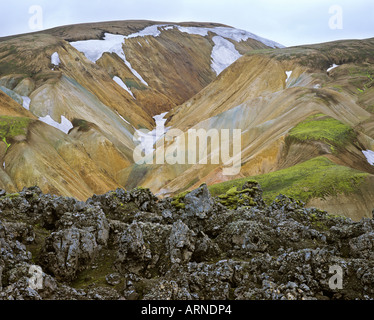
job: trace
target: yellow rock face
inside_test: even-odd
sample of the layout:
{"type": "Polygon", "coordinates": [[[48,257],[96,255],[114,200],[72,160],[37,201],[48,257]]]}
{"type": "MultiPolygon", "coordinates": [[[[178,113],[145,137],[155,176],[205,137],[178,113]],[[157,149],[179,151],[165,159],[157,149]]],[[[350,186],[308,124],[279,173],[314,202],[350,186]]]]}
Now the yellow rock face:
{"type": "Polygon", "coordinates": [[[26,186],[32,186],[37,185],[45,192],[56,194],[61,194],[67,196],[73,196],[83,200],[95,193],[101,193],[119,186],[108,174],[95,163],[85,149],[82,144],[66,135],[62,132],[41,122],[38,121],[30,123],[26,140],[16,143],[10,148],[5,156],[6,167],[5,170],[7,174],[12,180],[16,188],[19,190],[26,186]]]}

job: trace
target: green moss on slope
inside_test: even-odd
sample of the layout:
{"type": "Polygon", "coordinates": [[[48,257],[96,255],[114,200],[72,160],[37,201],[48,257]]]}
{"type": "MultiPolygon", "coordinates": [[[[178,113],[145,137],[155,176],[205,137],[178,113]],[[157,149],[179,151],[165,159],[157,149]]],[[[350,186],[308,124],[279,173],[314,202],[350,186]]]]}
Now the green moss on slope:
{"type": "Polygon", "coordinates": [[[210,186],[209,189],[213,196],[223,194],[233,187],[241,187],[244,183],[250,179],[257,182],[262,186],[264,199],[268,203],[274,200],[278,194],[282,194],[306,202],[313,198],[322,198],[339,194],[347,194],[355,192],[363,180],[368,174],[343,166],[338,165],[324,157],[317,157],[289,168],[266,174],[229,181],[210,186]]]}
{"type": "Polygon", "coordinates": [[[140,84],[133,79],[129,78],[126,78],[124,84],[125,82],[125,84],[130,90],[132,89],[143,90],[147,89],[145,85],[141,84],[140,84]]]}
{"type": "Polygon", "coordinates": [[[8,139],[12,138],[18,135],[24,135],[27,133],[27,129],[31,119],[23,117],[1,116],[0,117],[0,139],[4,141],[6,144],[8,149],[10,147],[10,143],[9,143],[8,139]]]}
{"type": "Polygon", "coordinates": [[[311,140],[324,142],[330,146],[332,152],[336,151],[335,147],[342,147],[354,139],[356,135],[353,129],[349,126],[333,118],[327,116],[323,114],[318,114],[310,117],[296,125],[289,133],[287,139],[292,139],[300,141],[311,141],[311,140]]]}

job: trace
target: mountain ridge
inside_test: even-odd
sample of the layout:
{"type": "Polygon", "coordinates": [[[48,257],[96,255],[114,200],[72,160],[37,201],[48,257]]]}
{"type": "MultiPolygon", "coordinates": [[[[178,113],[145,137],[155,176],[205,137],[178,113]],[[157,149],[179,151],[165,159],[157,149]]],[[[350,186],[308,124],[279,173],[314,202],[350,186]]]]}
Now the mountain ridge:
{"type": "MultiPolygon", "coordinates": [[[[84,200],[93,193],[103,193],[113,188],[143,186],[158,194],[173,194],[196,187],[205,182],[212,184],[234,179],[266,174],[293,167],[319,156],[325,156],[334,163],[369,174],[374,173],[367,157],[374,148],[373,122],[374,96],[372,85],[374,73],[373,64],[374,38],[363,40],[344,40],[320,44],[284,48],[275,42],[261,38],[251,33],[220,24],[192,22],[180,23],[142,21],[113,21],[63,26],[28,34],[0,38],[0,85],[14,100],[0,92],[0,110],[11,108],[3,115],[21,115],[35,119],[40,131],[32,129],[29,133],[30,140],[16,140],[7,147],[8,141],[1,141],[1,161],[6,160],[0,177],[4,186],[12,182],[12,192],[26,185],[40,184],[43,191],[59,193],[84,200]],[[231,177],[222,175],[223,165],[169,165],[139,166],[134,164],[133,153],[138,143],[133,137],[140,129],[155,130],[155,116],[166,113],[166,127],[180,129],[186,134],[188,129],[242,129],[242,164],[240,174],[231,177]],[[290,142],[290,131],[318,113],[342,123],[355,133],[354,138],[344,145],[321,141],[311,135],[304,141],[290,142]],[[80,181],[79,191],[64,179],[67,173],[71,181],[80,181]],[[26,168],[17,158],[21,157],[31,164],[26,168]],[[43,130],[60,139],[51,139],[42,134],[43,130]],[[44,162],[56,162],[57,166],[45,167],[44,162]],[[45,148],[36,147],[39,140],[46,144],[45,148]]],[[[368,208],[374,204],[365,198],[368,208]]],[[[338,205],[332,212],[337,214],[340,209],[338,205]]],[[[361,216],[368,216],[370,212],[365,211],[361,216]]]]}

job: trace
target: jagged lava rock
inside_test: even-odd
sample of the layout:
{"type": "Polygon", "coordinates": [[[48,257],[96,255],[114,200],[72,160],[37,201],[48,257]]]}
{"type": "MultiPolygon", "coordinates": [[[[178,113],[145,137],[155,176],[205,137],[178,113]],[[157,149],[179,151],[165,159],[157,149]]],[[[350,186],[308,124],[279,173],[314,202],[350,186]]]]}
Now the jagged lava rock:
{"type": "Polygon", "coordinates": [[[302,202],[280,195],[269,205],[263,201],[261,187],[250,180],[239,190],[232,190],[221,197],[212,197],[204,184],[197,189],[171,198],[158,199],[148,189],[138,188],[128,191],[120,189],[101,195],[94,195],[84,203],[75,199],[43,194],[38,187],[26,188],[15,194],[3,194],[0,198],[0,299],[130,299],[268,299],[272,300],[315,299],[374,299],[374,263],[372,251],[374,240],[374,221],[366,218],[358,222],[313,208],[306,208],[302,202]],[[330,266],[341,266],[343,289],[330,288],[330,266]]]}

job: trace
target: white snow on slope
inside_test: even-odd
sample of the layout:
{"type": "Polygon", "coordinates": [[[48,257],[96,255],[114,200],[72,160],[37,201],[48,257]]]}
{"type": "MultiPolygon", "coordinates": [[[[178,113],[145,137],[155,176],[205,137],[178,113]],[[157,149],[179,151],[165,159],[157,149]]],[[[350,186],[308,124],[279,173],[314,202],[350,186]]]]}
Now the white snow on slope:
{"type": "Polygon", "coordinates": [[[26,96],[22,96],[23,102],[23,104],[22,104],[25,109],[28,110],[29,110],[29,108],[31,100],[30,98],[26,96]]]}
{"type": "Polygon", "coordinates": [[[61,62],[59,56],[57,52],[54,52],[51,57],[51,63],[56,66],[60,66],[59,65],[61,62]]]}
{"type": "Polygon", "coordinates": [[[140,130],[136,130],[136,132],[138,136],[138,140],[140,143],[144,151],[145,155],[147,155],[151,153],[155,150],[154,147],[155,143],[171,128],[169,127],[165,128],[165,122],[168,120],[164,118],[168,112],[164,112],[163,114],[157,115],[153,117],[155,121],[156,125],[156,126],[152,131],[146,132],[140,130]]]}
{"type": "Polygon", "coordinates": [[[246,41],[249,39],[253,39],[263,43],[268,46],[274,48],[282,48],[284,46],[275,42],[258,36],[244,30],[226,27],[215,27],[211,28],[197,27],[188,27],[176,26],[180,32],[184,32],[190,34],[199,35],[205,37],[211,32],[217,35],[212,38],[215,44],[211,53],[212,61],[212,68],[216,73],[218,75],[225,69],[238,59],[241,56],[235,47],[233,43],[228,40],[232,40],[237,42],[246,41]]]}
{"type": "Polygon", "coordinates": [[[215,44],[213,48],[211,53],[212,61],[211,68],[216,72],[217,76],[225,69],[242,56],[235,48],[234,44],[220,36],[216,36],[212,38],[212,39],[215,44]]]}
{"type": "Polygon", "coordinates": [[[283,48],[284,46],[280,44],[270,40],[266,39],[244,30],[234,28],[226,27],[214,27],[210,28],[198,27],[189,27],[175,26],[182,32],[203,36],[207,36],[209,31],[216,34],[216,35],[233,40],[237,42],[246,41],[249,39],[253,39],[258,41],[270,47],[275,48],[283,48]]]}
{"type": "Polygon", "coordinates": [[[108,33],[105,33],[104,40],[86,40],[71,42],[70,43],[74,48],[81,52],[91,61],[95,63],[105,52],[111,53],[115,53],[123,60],[126,65],[137,78],[144,84],[148,87],[148,84],[140,75],[137,71],[132,68],[131,64],[127,61],[122,47],[124,43],[126,38],[131,36],[116,35],[108,33]]]}
{"type": "Polygon", "coordinates": [[[203,37],[207,36],[209,31],[212,31],[212,28],[194,27],[190,27],[176,26],[180,32],[182,32],[195,35],[199,35],[203,37]]]}
{"type": "Polygon", "coordinates": [[[164,30],[170,30],[174,28],[176,26],[172,25],[169,25],[161,28],[164,30]]]}
{"type": "Polygon", "coordinates": [[[136,99],[132,92],[126,85],[122,80],[122,79],[117,76],[113,77],[113,80],[124,89],[134,98],[132,99],[136,99]]]}
{"type": "Polygon", "coordinates": [[[140,31],[136,33],[131,34],[125,37],[126,39],[140,37],[149,36],[158,37],[161,33],[162,32],[158,29],[161,28],[169,26],[167,25],[151,25],[140,31]]]}
{"type": "Polygon", "coordinates": [[[370,165],[374,165],[374,152],[371,150],[365,150],[367,151],[362,151],[362,152],[365,156],[367,160],[370,165]]]}
{"type": "Polygon", "coordinates": [[[168,112],[165,112],[159,115],[154,116],[153,119],[154,119],[156,124],[156,128],[159,127],[164,127],[165,123],[166,123],[167,119],[165,119],[165,117],[168,112]]]}
{"type": "Polygon", "coordinates": [[[69,130],[74,127],[73,126],[72,123],[66,118],[63,116],[61,116],[61,123],[59,123],[53,120],[50,116],[51,115],[48,115],[44,117],[40,117],[39,120],[58,129],[63,132],[67,134],[68,134],[69,130]]]}
{"type": "Polygon", "coordinates": [[[339,66],[339,65],[334,64],[329,68],[327,69],[327,73],[328,72],[335,68],[339,66]]]}
{"type": "Polygon", "coordinates": [[[287,71],[285,72],[287,76],[286,82],[288,82],[289,79],[292,73],[292,71],[287,71]]]}
{"type": "Polygon", "coordinates": [[[273,48],[283,48],[284,46],[275,42],[258,36],[247,31],[228,27],[185,27],[173,24],[167,24],[163,25],[151,25],[138,32],[126,36],[107,33],[104,34],[104,40],[84,40],[69,43],[79,51],[83,52],[88,59],[95,63],[101,57],[104,52],[115,53],[122,59],[132,72],[143,84],[148,85],[135,69],[132,68],[130,62],[126,60],[123,48],[126,39],[149,36],[158,37],[163,30],[169,30],[176,27],[181,32],[197,35],[205,37],[210,32],[217,35],[212,39],[215,43],[212,52],[212,69],[218,74],[224,69],[237,60],[241,56],[236,49],[233,43],[227,40],[232,40],[238,42],[245,41],[249,39],[253,39],[273,48]]]}

